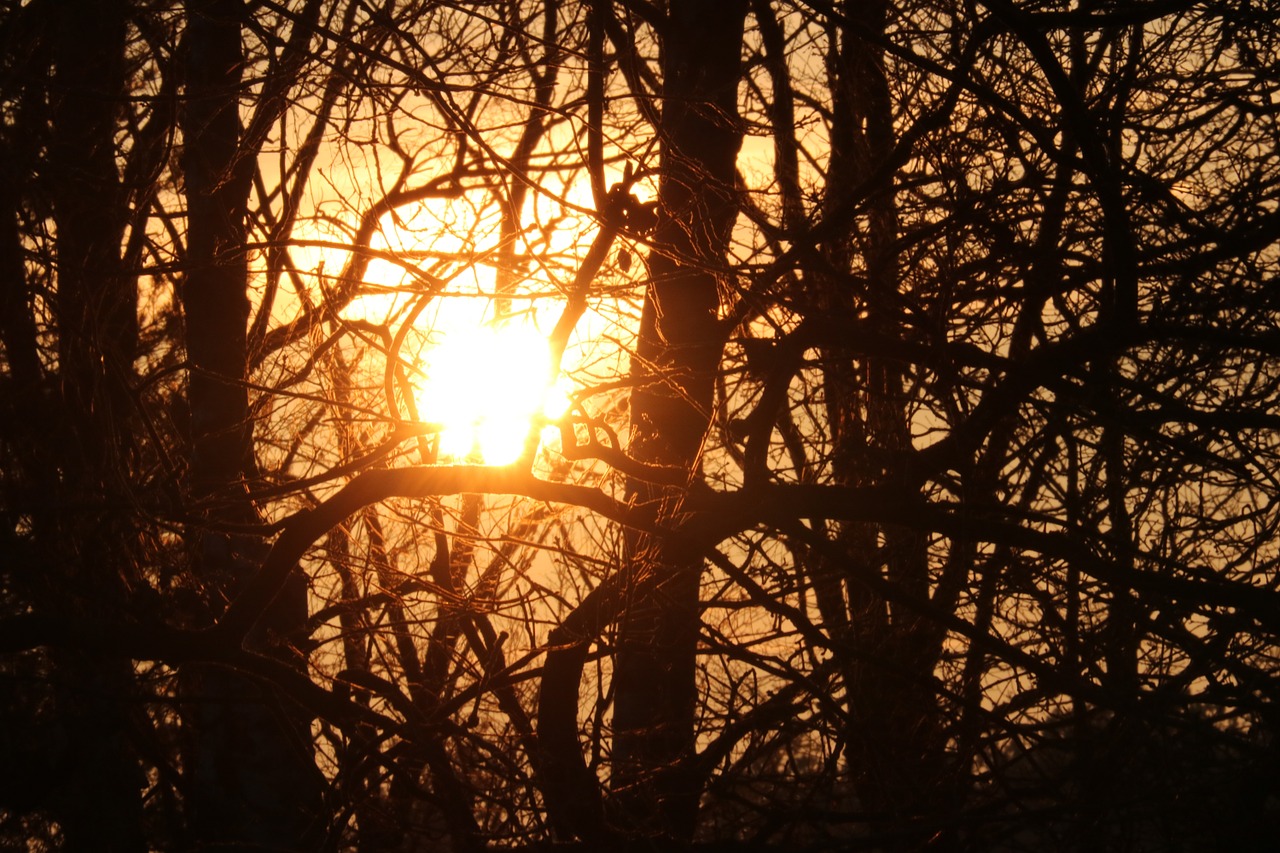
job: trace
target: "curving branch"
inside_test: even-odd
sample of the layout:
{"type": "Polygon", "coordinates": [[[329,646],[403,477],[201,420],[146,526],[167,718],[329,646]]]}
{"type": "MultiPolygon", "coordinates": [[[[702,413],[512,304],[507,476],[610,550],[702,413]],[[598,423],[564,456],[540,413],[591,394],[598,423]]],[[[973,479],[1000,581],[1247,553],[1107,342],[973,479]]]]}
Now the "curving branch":
{"type": "Polygon", "coordinates": [[[462,466],[423,466],[406,468],[370,470],[360,474],[333,496],[312,508],[301,511],[284,523],[282,532],[273,545],[258,573],[228,608],[214,630],[220,634],[242,640],[283,587],[290,571],[310,547],[331,528],[350,515],[369,505],[395,497],[412,498],[436,497],[469,493],[506,494],[583,507],[622,523],[632,523],[632,513],[629,507],[592,488],[543,481],[516,467],[462,466]]]}

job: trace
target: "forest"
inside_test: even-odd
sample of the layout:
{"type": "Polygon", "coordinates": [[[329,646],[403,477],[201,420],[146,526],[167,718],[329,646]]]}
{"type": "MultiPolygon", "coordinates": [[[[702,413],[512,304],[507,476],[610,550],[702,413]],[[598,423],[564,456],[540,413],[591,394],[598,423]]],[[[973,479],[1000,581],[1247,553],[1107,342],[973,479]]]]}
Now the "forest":
{"type": "Polygon", "coordinates": [[[1280,3],[1261,0],[0,0],[0,848],[27,851],[713,851],[721,853],[836,851],[1264,851],[1280,834],[1280,3]]]}

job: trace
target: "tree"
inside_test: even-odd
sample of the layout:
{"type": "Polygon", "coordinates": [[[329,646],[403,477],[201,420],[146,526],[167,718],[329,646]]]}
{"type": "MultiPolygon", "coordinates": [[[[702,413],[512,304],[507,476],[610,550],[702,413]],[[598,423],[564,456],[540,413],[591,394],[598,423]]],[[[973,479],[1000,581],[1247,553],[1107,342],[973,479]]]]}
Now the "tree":
{"type": "Polygon", "coordinates": [[[0,569],[0,834],[43,849],[1145,849],[1245,849],[1274,834],[1277,591],[1280,197],[1275,22],[1254,4],[732,0],[186,2],[31,2],[2,6],[0,493],[6,558],[0,569]],[[532,399],[554,384],[561,406],[532,399]]]}

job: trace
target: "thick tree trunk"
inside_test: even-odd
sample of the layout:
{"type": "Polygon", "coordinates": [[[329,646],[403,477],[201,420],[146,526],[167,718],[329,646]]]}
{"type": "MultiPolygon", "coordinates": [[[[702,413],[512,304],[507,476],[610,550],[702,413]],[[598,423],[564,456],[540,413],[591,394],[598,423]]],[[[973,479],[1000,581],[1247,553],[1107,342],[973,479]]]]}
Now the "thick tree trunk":
{"type": "MultiPolygon", "coordinates": [[[[660,219],[648,265],[652,280],[644,303],[639,340],[633,366],[631,454],[642,462],[686,470],[689,478],[685,488],[672,489],[637,480],[629,482],[629,496],[662,524],[679,522],[684,495],[700,476],[700,453],[713,402],[714,380],[724,338],[718,319],[721,269],[736,213],[735,167],[743,133],[738,122],[738,90],[746,1],[684,0],[671,3],[663,47],[663,91],[661,133],[660,219]]],[[[636,831],[679,839],[691,836],[700,794],[695,783],[683,778],[682,767],[694,753],[695,684],[701,554],[680,552],[671,543],[637,534],[629,539],[627,561],[635,588],[621,624],[615,674],[613,785],[622,819],[636,831]]]]}
{"type": "MultiPolygon", "coordinates": [[[[181,121],[184,143],[182,164],[188,203],[187,274],[181,290],[190,373],[187,398],[191,415],[190,491],[199,512],[212,521],[236,524],[258,521],[244,484],[253,467],[246,384],[248,305],[244,223],[253,154],[242,150],[239,105],[242,67],[241,24],[247,14],[241,0],[191,0],[186,38],[186,102],[181,121]]],[[[184,672],[184,690],[199,698],[189,709],[192,739],[188,757],[190,824],[193,843],[207,847],[300,849],[318,814],[319,777],[309,750],[309,720],[275,691],[240,674],[213,667],[188,667],[184,672]]],[[[196,567],[209,592],[208,617],[213,621],[255,570],[266,548],[255,538],[202,529],[193,536],[196,567]]],[[[250,641],[265,643],[265,637],[285,637],[306,615],[305,586],[291,585],[263,617],[250,641]]],[[[262,649],[288,659],[287,648],[262,649]]]]}
{"type": "MultiPolygon", "coordinates": [[[[74,598],[77,617],[91,620],[117,618],[126,605],[137,559],[124,484],[129,480],[132,416],[128,390],[137,335],[136,280],[122,272],[120,254],[126,216],[116,158],[115,124],[122,105],[128,5],[124,0],[69,0],[52,9],[48,25],[54,63],[47,176],[55,223],[59,386],[63,440],[50,444],[52,469],[42,484],[46,500],[61,509],[40,515],[37,534],[51,570],[44,598],[57,610],[74,598]]],[[[55,810],[69,849],[144,850],[141,795],[146,780],[131,744],[129,712],[133,674],[128,662],[79,651],[51,652],[57,687],[57,715],[65,745],[57,771],[60,781],[55,810]]]]}

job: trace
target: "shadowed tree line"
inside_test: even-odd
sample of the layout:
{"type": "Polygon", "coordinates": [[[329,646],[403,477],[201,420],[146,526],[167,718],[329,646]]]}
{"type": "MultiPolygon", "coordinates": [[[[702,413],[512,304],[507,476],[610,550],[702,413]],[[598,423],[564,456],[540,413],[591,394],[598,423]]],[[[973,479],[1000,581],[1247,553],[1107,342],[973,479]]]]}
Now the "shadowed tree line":
{"type": "MultiPolygon", "coordinates": [[[[491,0],[11,0],[0,7],[0,843],[32,850],[852,850],[891,851],[1262,850],[1280,829],[1276,733],[1280,583],[1280,28],[1270,2],[929,2],[925,0],[491,0]],[[440,347],[464,316],[497,331],[536,328],[550,351],[522,353],[569,395],[565,411],[533,412],[518,460],[502,465],[482,440],[468,456],[445,441],[465,387],[439,391],[440,347]]],[[[466,385],[485,393],[478,357],[466,385]]]]}

